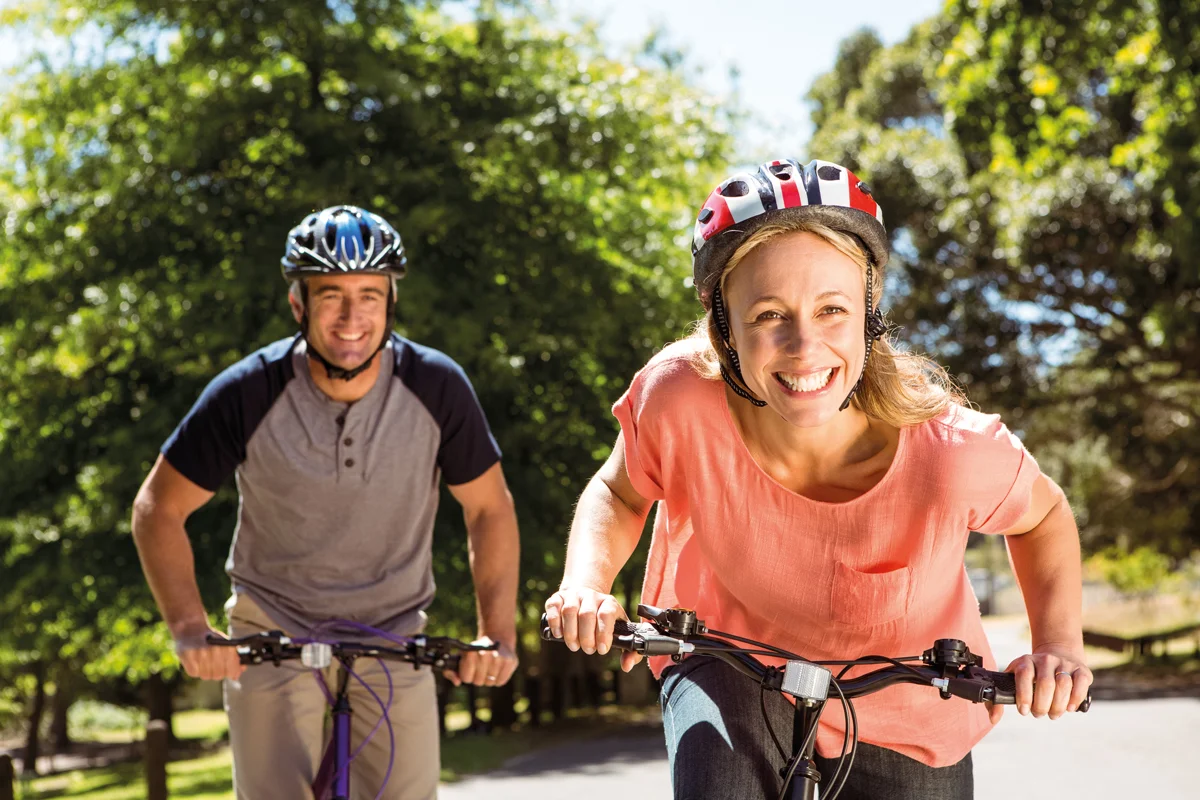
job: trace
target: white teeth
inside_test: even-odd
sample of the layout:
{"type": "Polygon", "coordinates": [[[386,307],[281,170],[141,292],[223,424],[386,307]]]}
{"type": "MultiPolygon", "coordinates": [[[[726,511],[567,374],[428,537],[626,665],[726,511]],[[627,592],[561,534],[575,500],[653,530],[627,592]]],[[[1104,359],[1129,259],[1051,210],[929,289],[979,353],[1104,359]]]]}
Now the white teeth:
{"type": "Polygon", "coordinates": [[[339,333],[334,335],[339,339],[345,341],[352,342],[360,340],[365,334],[361,333],[354,336],[353,337],[345,335],[339,333]]]}
{"type": "Polygon", "coordinates": [[[802,376],[780,372],[775,374],[790,390],[798,392],[812,392],[824,388],[830,379],[834,369],[830,368],[821,372],[813,373],[802,376]]]}

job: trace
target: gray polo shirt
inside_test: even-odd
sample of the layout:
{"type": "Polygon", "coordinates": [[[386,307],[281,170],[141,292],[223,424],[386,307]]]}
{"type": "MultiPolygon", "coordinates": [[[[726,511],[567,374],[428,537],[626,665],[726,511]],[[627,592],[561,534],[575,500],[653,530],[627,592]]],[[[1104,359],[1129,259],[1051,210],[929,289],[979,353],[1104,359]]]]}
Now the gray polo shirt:
{"type": "Polygon", "coordinates": [[[363,398],[352,404],[334,402],[315,386],[308,369],[304,341],[298,337],[273,343],[222,372],[209,386],[161,449],[166,460],[191,481],[213,492],[233,473],[240,493],[238,521],[226,567],[236,592],[247,592],[282,628],[297,636],[328,620],[345,619],[404,635],[421,630],[425,609],[433,599],[432,538],[440,475],[452,486],[476,479],[499,460],[500,452],[463,369],[444,354],[392,334],[377,381],[363,398]]]}

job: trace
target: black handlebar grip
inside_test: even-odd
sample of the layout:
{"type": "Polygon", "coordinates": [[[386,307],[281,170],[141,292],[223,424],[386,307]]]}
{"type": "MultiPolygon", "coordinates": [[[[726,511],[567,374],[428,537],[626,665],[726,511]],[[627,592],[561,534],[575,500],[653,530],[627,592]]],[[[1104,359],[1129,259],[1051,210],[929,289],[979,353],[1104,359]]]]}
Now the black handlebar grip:
{"type": "Polygon", "coordinates": [[[978,671],[981,676],[990,679],[994,686],[994,695],[991,700],[996,704],[1007,705],[1012,705],[1016,703],[1016,696],[1015,677],[1012,673],[1004,672],[995,672],[982,669],[978,671]]]}
{"type": "MultiPolygon", "coordinates": [[[[974,677],[984,678],[991,681],[994,686],[994,695],[991,699],[995,703],[1005,705],[1011,705],[1016,703],[1016,697],[1015,676],[1011,673],[990,671],[979,668],[973,668],[970,674],[974,677]]],[[[1090,707],[1092,697],[1089,691],[1086,698],[1078,705],[1077,712],[1086,713],[1090,707]]]]}
{"type": "Polygon", "coordinates": [[[452,654],[445,657],[443,669],[455,672],[457,672],[460,666],[461,654],[452,654]]]}

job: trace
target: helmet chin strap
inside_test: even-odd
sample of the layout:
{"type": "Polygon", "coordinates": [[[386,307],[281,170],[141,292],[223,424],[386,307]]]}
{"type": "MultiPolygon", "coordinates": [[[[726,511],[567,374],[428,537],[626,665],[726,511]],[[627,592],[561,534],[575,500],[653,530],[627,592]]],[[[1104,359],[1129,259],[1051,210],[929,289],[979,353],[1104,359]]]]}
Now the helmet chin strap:
{"type": "Polygon", "coordinates": [[[856,383],[839,408],[840,412],[849,407],[854,396],[859,390],[863,382],[868,361],[872,352],[874,342],[881,338],[887,331],[887,327],[878,308],[873,304],[873,259],[868,258],[867,265],[866,296],[866,306],[869,310],[866,315],[865,334],[865,352],[862,370],[856,383]]]}
{"type": "MultiPolygon", "coordinates": [[[[350,369],[337,366],[324,357],[313,345],[308,336],[309,319],[307,313],[307,294],[306,286],[303,295],[305,307],[300,323],[301,337],[306,341],[306,355],[320,363],[324,368],[328,377],[332,380],[350,381],[367,370],[377,355],[387,344],[390,338],[390,330],[386,331],[375,351],[357,367],[350,369]]],[[[395,305],[394,282],[389,285],[389,294],[386,318],[389,322],[392,318],[395,305]]]]}
{"type": "MultiPolygon", "coordinates": [[[[741,372],[738,354],[731,344],[730,330],[726,316],[722,294],[719,285],[714,288],[712,298],[712,307],[715,323],[722,338],[727,354],[739,381],[745,385],[745,380],[741,372]]],[[[764,407],[768,403],[752,395],[748,389],[733,380],[723,364],[720,364],[720,373],[724,381],[736,394],[757,407],[764,407]]]]}

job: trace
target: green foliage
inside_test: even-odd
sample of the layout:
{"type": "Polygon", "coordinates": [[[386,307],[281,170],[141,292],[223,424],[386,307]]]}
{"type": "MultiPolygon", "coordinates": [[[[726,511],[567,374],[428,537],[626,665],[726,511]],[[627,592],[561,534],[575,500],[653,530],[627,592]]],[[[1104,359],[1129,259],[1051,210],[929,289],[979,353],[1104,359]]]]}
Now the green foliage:
{"type": "Polygon", "coordinates": [[[117,732],[136,731],[140,733],[148,719],[147,713],[141,709],[119,706],[92,700],[82,700],[73,704],[68,715],[69,729],[74,740],[85,740],[100,732],[117,732]]]}
{"type": "Polygon", "coordinates": [[[984,410],[1002,412],[1069,490],[1084,527],[1085,544],[1095,549],[1122,540],[1150,543],[1178,558],[1200,545],[1200,463],[1200,351],[1195,332],[1200,303],[1199,240],[1186,222],[1199,214],[1200,117],[1194,99],[1200,91],[1200,4],[1108,0],[1090,3],[949,2],[942,14],[915,28],[907,40],[887,49],[866,33],[847,42],[834,69],[814,85],[814,155],[851,164],[873,186],[894,236],[897,265],[889,285],[892,318],[904,326],[902,337],[942,360],[984,410]]]}
{"type": "MultiPolygon", "coordinates": [[[[84,3],[35,3],[4,12],[11,31],[44,24],[89,53],[68,60],[34,56],[16,70],[0,107],[0,216],[6,233],[0,244],[0,503],[0,654],[78,660],[89,676],[137,679],[175,668],[129,536],[130,504],[163,441],[216,372],[255,348],[294,332],[277,266],[286,231],[310,210],[339,202],[356,202],[390,218],[405,238],[411,265],[397,304],[400,330],[460,361],[472,379],[502,448],[523,531],[522,599],[531,609],[558,578],[572,504],[616,436],[608,406],[651,352],[682,331],[694,312],[686,248],[690,210],[729,148],[725,113],[661,60],[622,64],[608,59],[591,31],[551,31],[521,5],[458,22],[429,4],[346,2],[90,0],[84,3]]],[[[474,619],[461,520],[448,498],[437,527],[438,629],[467,632],[474,619]]],[[[188,522],[202,594],[209,610],[217,610],[229,588],[222,569],[236,515],[236,494],[229,485],[188,522]]]]}
{"type": "Polygon", "coordinates": [[[1169,558],[1151,547],[1141,546],[1131,550],[1113,545],[1097,553],[1087,560],[1088,566],[1119,591],[1126,594],[1146,596],[1157,591],[1164,591],[1175,581],[1169,558]]]}

